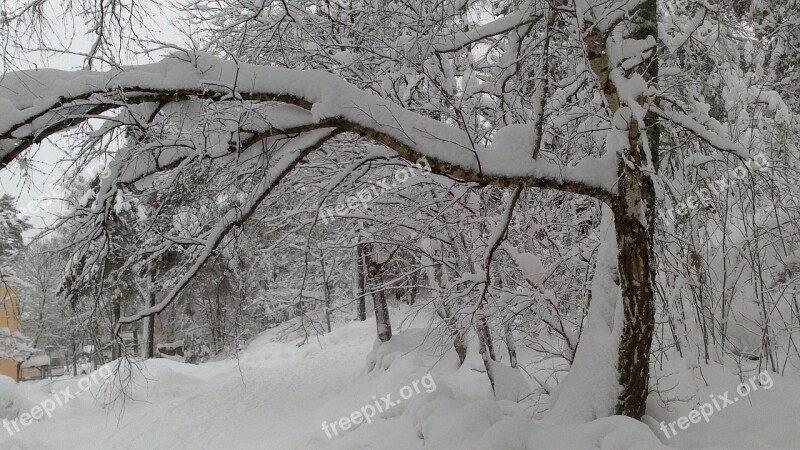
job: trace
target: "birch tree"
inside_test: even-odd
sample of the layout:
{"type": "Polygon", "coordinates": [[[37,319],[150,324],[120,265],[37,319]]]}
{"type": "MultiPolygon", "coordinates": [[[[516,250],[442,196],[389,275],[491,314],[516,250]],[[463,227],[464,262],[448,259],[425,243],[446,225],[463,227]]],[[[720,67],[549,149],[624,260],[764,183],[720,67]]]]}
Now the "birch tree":
{"type": "MultiPolygon", "coordinates": [[[[585,420],[616,413],[638,418],[644,414],[649,385],[649,358],[655,322],[655,238],[659,207],[675,202],[669,183],[674,173],[663,164],[679,141],[690,143],[682,157],[690,161],[751,163],[765,143],[739,131],[731,117],[714,117],[696,92],[736,37],[730,9],[721,2],[658,2],[654,0],[575,1],[417,2],[306,3],[302,2],[215,2],[213,8],[200,1],[185,9],[200,31],[215,36],[202,52],[182,49],[151,65],[70,72],[47,70],[6,72],[0,82],[0,105],[7,113],[0,120],[0,169],[45,138],[103,115],[106,125],[88,134],[74,157],[101,154],[119,128],[134,129],[141,138],[111,154],[110,175],[95,188],[93,201],[75,214],[85,225],[77,237],[67,284],[80,283],[91,266],[106,257],[108,217],[120,192],[133,185],[162,190],[177,189],[183,176],[203,180],[227,180],[211,196],[219,209],[212,220],[156,236],[132,258],[159,255],[178,245],[182,256],[161,302],[118,320],[124,325],[161,312],[174,301],[231,233],[235,233],[275,191],[283,180],[347,134],[363,137],[409,162],[425,157],[434,173],[474,186],[492,186],[530,190],[555,190],[599,200],[603,205],[602,248],[585,328],[574,361],[558,402],[578,406],[555,410],[585,420]],[[603,395],[594,395],[586,376],[601,380],[603,395]],[[593,364],[592,354],[600,349],[613,363],[593,364]]],[[[743,108],[755,114],[783,114],[787,129],[796,129],[797,119],[780,105],[780,94],[769,89],[767,96],[743,97],[743,108]],[[771,110],[752,111],[763,100],[775,105],[771,110]]],[[[728,92],[741,90],[737,77],[721,76],[718,90],[702,94],[723,104],[728,92]]]]}

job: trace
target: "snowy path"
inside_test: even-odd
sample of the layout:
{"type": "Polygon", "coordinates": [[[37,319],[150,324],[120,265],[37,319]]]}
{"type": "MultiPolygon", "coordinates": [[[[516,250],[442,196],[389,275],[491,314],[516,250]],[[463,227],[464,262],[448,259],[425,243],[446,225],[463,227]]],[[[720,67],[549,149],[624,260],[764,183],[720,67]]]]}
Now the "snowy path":
{"type": "MultiPolygon", "coordinates": [[[[48,447],[62,449],[169,449],[196,448],[202,442],[202,448],[265,449],[296,449],[316,438],[325,439],[320,427],[322,416],[316,409],[337,394],[350,381],[364,373],[365,357],[372,345],[374,332],[365,322],[363,339],[338,341],[335,334],[323,339],[324,352],[316,341],[300,348],[287,344],[261,343],[254,352],[245,352],[237,368],[236,361],[225,361],[198,366],[182,365],[159,359],[148,366],[152,378],[146,389],[136,390],[138,398],[146,396],[147,402],[128,402],[120,424],[112,417],[106,417],[99,408],[92,408],[97,413],[81,419],[65,411],[57,411],[55,417],[33,424],[16,435],[22,442],[35,448],[45,442],[48,447]],[[36,435],[48,437],[36,444],[25,439],[36,435]]],[[[81,405],[83,410],[91,405],[81,405]]]]}
{"type": "MultiPolygon", "coordinates": [[[[130,392],[140,401],[128,401],[119,423],[86,393],[55,409],[53,418],[45,418],[22,429],[12,437],[0,431],[0,450],[55,450],[130,449],[321,450],[365,449],[398,450],[500,450],[526,448],[601,448],[606,449],[661,448],[659,442],[679,448],[799,448],[800,436],[797,425],[800,377],[775,377],[774,388],[755,391],[744,401],[714,414],[710,423],[698,423],[669,440],[659,433],[659,420],[674,420],[654,406],[650,425],[617,416],[577,425],[531,420],[523,403],[492,400],[487,378],[475,369],[483,366],[477,351],[470,352],[466,363],[456,371],[454,359],[433,367],[432,362],[441,360],[419,347],[427,330],[403,328],[380,352],[384,367],[389,360],[391,368],[365,373],[366,359],[375,341],[375,322],[351,322],[302,347],[271,342],[267,334],[255,339],[240,355],[240,359],[192,365],[160,359],[147,361],[148,383],[139,377],[130,392]],[[320,427],[323,420],[330,424],[371,402],[374,397],[393,393],[399,405],[329,440],[320,427]],[[427,373],[433,375],[439,387],[400,405],[397,389],[427,373]]],[[[666,370],[686,379],[680,384],[685,391],[669,391],[677,398],[705,398],[734,389],[740,380],[730,368],[706,367],[703,372],[713,385],[706,386],[678,363],[666,370]]],[[[77,378],[55,382],[23,383],[18,391],[31,402],[24,410],[53,396],[49,391],[79,384],[77,378]]],[[[531,355],[522,354],[526,361],[532,361],[531,355]]]]}

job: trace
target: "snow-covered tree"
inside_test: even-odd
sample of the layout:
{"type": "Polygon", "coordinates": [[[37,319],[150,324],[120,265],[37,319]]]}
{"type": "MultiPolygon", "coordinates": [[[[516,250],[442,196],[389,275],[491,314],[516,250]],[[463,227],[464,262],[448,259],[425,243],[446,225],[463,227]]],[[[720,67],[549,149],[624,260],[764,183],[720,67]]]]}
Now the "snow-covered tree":
{"type": "MultiPolygon", "coordinates": [[[[0,359],[12,359],[18,362],[21,362],[29,358],[34,352],[34,347],[30,339],[19,331],[4,326],[0,328],[0,359]]],[[[4,295],[0,298],[7,315],[17,314],[18,308],[15,292],[18,287],[25,285],[24,281],[16,277],[15,273],[7,269],[0,268],[0,286],[4,287],[0,292],[4,295]]],[[[16,322],[17,318],[11,319],[16,322]]]]}
{"type": "MultiPolygon", "coordinates": [[[[287,216],[300,214],[283,195],[285,183],[306,169],[323,167],[328,189],[306,210],[314,227],[320,221],[325,197],[359,168],[372,161],[402,158],[412,163],[425,157],[433,173],[471,187],[509,188],[514,194],[489,208],[477,229],[461,234],[485,238],[481,244],[455,246],[461,276],[440,289],[468,286],[477,291],[478,333],[491,366],[490,318],[511,303],[507,295],[486,301],[490,285],[503,292],[492,272],[522,191],[546,204],[549,189],[578,196],[595,210],[596,258],[575,245],[561,263],[581,264],[579,273],[595,273],[585,322],[578,307],[570,313],[580,333],[555,321],[568,305],[556,304],[541,320],[575,347],[572,367],[553,410],[584,421],[614,413],[641,417],[649,389],[650,355],[657,314],[671,316],[677,305],[657,301],[656,291],[676,292],[687,286],[658,251],[674,234],[685,240],[692,231],[681,228],[688,213],[697,209],[697,180],[727,174],[713,195],[728,198],[732,167],[754,174],[763,172],[765,159],[796,170],[798,119],[776,84],[790,70],[780,62],[788,35],[743,32],[739,21],[756,22],[726,2],[659,2],[655,0],[551,1],[417,1],[409,2],[281,2],[197,1],[184,8],[188,19],[197,26],[198,40],[207,39],[204,51],[180,50],[154,64],[97,71],[64,72],[47,70],[7,72],[0,81],[0,107],[10,112],[0,119],[0,169],[46,137],[113,110],[113,115],[74,152],[79,160],[109,152],[107,142],[123,131],[138,136],[110,155],[109,176],[92,188],[91,200],[75,210],[77,224],[66,292],[91,280],[92,269],[111,255],[112,216],[130,187],[170,195],[181,207],[190,201],[183,194],[189,186],[205,208],[194,220],[142,236],[141,245],[120,264],[133,264],[175,251],[181,256],[162,282],[169,288],[158,303],[119,319],[123,325],[163,312],[224,250],[225,244],[265,208],[285,226],[287,216]],[[362,153],[343,150],[342,141],[356,135],[377,145],[362,153]]],[[[543,260],[511,236],[504,253],[519,267],[518,280],[531,279],[530,297],[543,287],[531,268],[543,260]]],[[[768,222],[750,219],[746,214],[775,206],[776,194],[753,190],[734,219],[757,231],[768,222]]],[[[436,268],[428,284],[435,288],[447,261],[443,251],[428,262],[436,268]]],[[[757,245],[747,248],[753,275],[765,249],[757,245]]],[[[797,220],[797,209],[783,208],[774,220],[797,220]]],[[[784,250],[784,279],[793,280],[794,268],[784,250]]],[[[768,285],[759,280],[748,285],[760,296],[768,285]]],[[[682,255],[682,246],[673,252],[678,261],[692,261],[694,254],[682,255]]],[[[306,245],[297,249],[308,263],[312,248],[306,245]]],[[[723,306],[733,286],[722,281],[723,306]]],[[[779,191],[794,201],[796,191],[787,187],[779,191]]],[[[392,242],[370,247],[391,252],[392,242]]],[[[759,296],[762,312],[769,309],[768,299],[759,296]]],[[[764,29],[777,26],[766,19],[764,29]]]]}
{"type": "Polygon", "coordinates": [[[12,263],[11,258],[22,248],[24,243],[22,233],[29,228],[27,221],[21,217],[16,205],[13,197],[7,194],[0,195],[0,267],[12,263]]]}

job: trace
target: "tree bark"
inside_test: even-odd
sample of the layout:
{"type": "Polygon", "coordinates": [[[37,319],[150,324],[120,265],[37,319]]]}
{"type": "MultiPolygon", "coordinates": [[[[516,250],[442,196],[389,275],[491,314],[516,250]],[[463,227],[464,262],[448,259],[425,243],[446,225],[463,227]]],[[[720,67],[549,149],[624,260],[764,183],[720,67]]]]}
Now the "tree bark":
{"type": "Polygon", "coordinates": [[[509,355],[510,363],[511,368],[517,368],[517,356],[513,330],[511,319],[505,323],[505,339],[509,355]]]}
{"type": "Polygon", "coordinates": [[[464,361],[466,360],[467,354],[468,349],[466,341],[463,336],[462,332],[459,330],[455,330],[453,333],[453,342],[454,348],[459,358],[459,366],[463,365],[464,361]]]}
{"type": "Polygon", "coordinates": [[[615,413],[639,419],[644,413],[649,384],[649,360],[654,324],[653,277],[650,265],[653,245],[651,230],[641,225],[638,220],[615,214],[615,223],[619,252],[619,270],[623,307],[623,322],[619,345],[617,368],[621,389],[615,413]]]}
{"type": "MultiPolygon", "coordinates": [[[[658,171],[659,163],[660,129],[657,116],[651,110],[645,114],[643,122],[645,128],[643,136],[636,120],[631,120],[628,132],[630,159],[634,162],[632,166],[621,160],[619,166],[622,177],[619,189],[621,208],[615,212],[615,224],[618,244],[620,284],[622,294],[624,321],[621,337],[618,362],[619,382],[622,388],[616,410],[617,414],[640,418],[645,413],[649,384],[649,359],[654,327],[654,286],[655,274],[652,266],[657,202],[654,184],[649,173],[658,171]]],[[[631,19],[635,24],[635,30],[630,37],[641,41],[653,37],[658,42],[658,1],[647,0],[631,19]]],[[[637,70],[650,85],[657,85],[658,67],[657,47],[637,70]]],[[[642,95],[637,100],[642,106],[653,101],[642,95]]]]}
{"type": "MultiPolygon", "coordinates": [[[[114,327],[111,330],[112,359],[112,360],[116,360],[122,356],[122,349],[117,337],[114,327]]],[[[112,312],[114,320],[114,323],[118,323],[119,319],[121,316],[121,301],[119,297],[115,297],[113,301],[112,312]]]]}
{"type": "Polygon", "coordinates": [[[320,263],[322,275],[323,286],[323,290],[325,306],[325,312],[327,328],[328,333],[332,332],[331,321],[331,301],[328,283],[328,279],[326,273],[324,262],[324,258],[320,258],[320,263]]]}
{"type": "Polygon", "coordinates": [[[368,286],[372,294],[373,304],[376,321],[377,333],[378,337],[382,342],[386,342],[390,340],[392,336],[392,332],[388,306],[386,295],[386,291],[383,280],[383,270],[388,261],[379,262],[374,260],[370,256],[374,249],[373,245],[367,244],[364,246],[363,259],[368,281],[364,284],[368,286]]]}
{"type": "Polygon", "coordinates": [[[358,243],[356,247],[356,267],[357,271],[356,278],[357,276],[356,285],[356,293],[358,301],[358,307],[357,320],[361,321],[365,321],[367,316],[366,305],[366,279],[367,273],[365,265],[363,244],[358,243]]]}
{"type": "MultiPolygon", "coordinates": [[[[644,415],[649,384],[649,358],[654,326],[654,274],[651,266],[654,244],[656,196],[650,173],[658,172],[660,133],[657,117],[652,111],[647,111],[642,122],[645,130],[640,130],[640,121],[629,111],[620,111],[620,92],[609,74],[620,67],[612,67],[608,55],[613,49],[607,47],[613,39],[614,25],[602,33],[597,27],[585,37],[590,66],[596,76],[611,115],[621,113],[627,121],[627,149],[619,155],[618,170],[618,196],[608,203],[614,213],[614,221],[618,250],[618,269],[623,315],[619,339],[617,370],[620,391],[615,409],[616,414],[626,415],[637,419],[644,415]]],[[[645,42],[649,39],[658,40],[658,4],[656,0],[646,0],[624,19],[626,29],[630,31],[625,38],[645,42]]],[[[657,46],[643,53],[643,62],[630,71],[639,75],[652,86],[657,84],[658,68],[657,46]]],[[[642,108],[655,101],[642,92],[636,100],[642,108]]]]}
{"type": "Polygon", "coordinates": [[[484,342],[488,351],[489,356],[491,360],[496,361],[497,359],[494,348],[491,332],[489,328],[488,323],[485,317],[483,317],[480,322],[480,330],[482,331],[484,342]]]}
{"type": "MultiPolygon", "coordinates": [[[[154,340],[155,320],[156,315],[143,318],[143,333],[142,354],[143,358],[147,359],[155,357],[155,344],[154,340]]],[[[156,304],[156,294],[151,287],[147,300],[147,307],[150,308],[156,304]]]]}
{"type": "Polygon", "coordinates": [[[487,350],[486,334],[484,328],[481,324],[476,324],[474,328],[478,339],[479,353],[481,356],[493,393],[495,393],[495,379],[493,369],[494,360],[492,359],[487,350]]]}
{"type": "Polygon", "coordinates": [[[384,289],[381,289],[373,294],[373,298],[376,321],[377,331],[378,338],[383,342],[386,342],[390,340],[392,336],[392,332],[388,306],[386,298],[386,294],[384,289]]]}
{"type": "Polygon", "coordinates": [[[77,377],[78,348],[77,337],[76,339],[74,328],[71,332],[71,339],[72,361],[72,373],[73,377],[77,377]]]}
{"type": "Polygon", "coordinates": [[[453,346],[459,358],[459,366],[462,366],[467,357],[468,345],[464,335],[466,334],[459,328],[456,317],[452,314],[448,304],[442,304],[436,308],[437,315],[445,322],[448,330],[453,337],[453,346]]]}

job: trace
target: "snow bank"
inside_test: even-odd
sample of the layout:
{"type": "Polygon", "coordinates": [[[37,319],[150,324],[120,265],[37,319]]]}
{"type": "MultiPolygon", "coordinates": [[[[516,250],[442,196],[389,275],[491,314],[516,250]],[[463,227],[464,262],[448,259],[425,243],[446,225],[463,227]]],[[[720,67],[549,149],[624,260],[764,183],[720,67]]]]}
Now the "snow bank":
{"type": "Polygon", "coordinates": [[[653,376],[652,385],[662,392],[648,397],[647,414],[642,420],[663,443],[679,448],[702,448],[714,446],[738,449],[769,448],[796,448],[800,438],[800,430],[797,426],[798,404],[800,397],[800,381],[794,368],[791,377],[772,373],[768,375],[773,382],[750,391],[745,398],[736,393],[737,385],[759,375],[760,368],[757,361],[747,361],[739,365],[731,364],[723,366],[718,364],[701,365],[674,357],[658,367],[653,376]],[[720,405],[719,396],[725,396],[727,391],[729,399],[740,399],[711,414],[708,422],[693,423],[685,430],[680,430],[672,437],[668,439],[660,427],[662,422],[667,424],[683,416],[688,416],[689,412],[716,398],[720,405]]]}
{"type": "Polygon", "coordinates": [[[494,378],[495,390],[495,398],[498,400],[507,400],[515,402],[519,402],[531,394],[531,390],[523,375],[519,369],[508,366],[504,364],[492,361],[492,373],[494,378]]]}
{"type": "MultiPolygon", "coordinates": [[[[576,423],[541,420],[533,395],[519,402],[494,397],[475,345],[471,345],[465,363],[457,369],[452,364],[454,349],[443,355],[422,343],[431,328],[400,329],[387,344],[375,345],[375,322],[349,322],[301,346],[276,341],[281,333],[276,330],[259,335],[234,359],[191,365],[162,359],[122,366],[122,373],[111,381],[114,387],[127,383],[129,396],[124,411],[104,409],[108,386],[97,386],[56,410],[52,418],[31,424],[12,437],[0,432],[0,449],[108,449],[199,448],[352,449],[356,448],[461,450],[568,449],[640,449],[721,447],[734,448],[794,448],[800,437],[796,422],[800,392],[800,376],[774,377],[774,388],[751,393],[747,402],[739,402],[715,414],[708,423],[698,423],[669,440],[658,430],[660,420],[673,420],[713,394],[721,394],[739,384],[735,366],[699,366],[676,360],[666,362],[652,375],[665,394],[650,397],[645,424],[619,415],[576,423]],[[389,394],[397,401],[399,389],[429,374],[435,382],[435,389],[424,389],[371,419],[329,438],[320,425],[332,423],[389,394]]],[[[77,386],[79,378],[40,381],[18,385],[0,378],[0,398],[20,397],[20,405],[28,399],[36,404],[68,386],[77,386]]],[[[524,373],[499,363],[498,368],[498,397],[517,398],[530,384],[524,373]]],[[[520,347],[520,365],[530,372],[532,355],[520,347]]],[[[393,309],[393,323],[402,323],[402,317],[393,309]]],[[[580,389],[592,388],[587,377],[580,389]]]]}
{"type": "Polygon", "coordinates": [[[15,381],[11,378],[4,375],[0,375],[0,418],[10,420],[16,418],[22,411],[27,410],[30,406],[30,401],[22,395],[15,381]]]}
{"type": "Polygon", "coordinates": [[[484,434],[477,448],[482,450],[499,449],[582,449],[643,449],[652,450],[673,448],[662,445],[645,424],[623,416],[612,416],[584,424],[576,425],[568,425],[546,426],[539,422],[517,417],[503,420],[498,422],[484,434]]]}
{"type": "Polygon", "coordinates": [[[376,338],[372,351],[367,356],[367,371],[372,371],[376,369],[388,370],[396,360],[404,358],[411,358],[411,364],[421,365],[422,361],[419,354],[428,331],[421,329],[412,329],[399,334],[394,334],[390,341],[383,343],[376,338]]]}
{"type": "Polygon", "coordinates": [[[445,385],[410,408],[408,412],[424,443],[424,448],[440,450],[484,449],[489,450],[538,449],[547,448],[570,449],[652,449],[671,448],[664,445],[644,423],[622,416],[612,416],[582,424],[556,424],[532,419],[526,409],[516,402],[486,398],[472,399],[456,391],[450,385],[445,385]]]}
{"type": "Polygon", "coordinates": [[[620,288],[614,280],[619,277],[615,274],[617,263],[617,244],[613,226],[613,213],[604,204],[600,228],[601,237],[596,266],[596,274],[592,282],[592,299],[573,364],[565,380],[559,384],[553,398],[553,407],[550,419],[553,423],[568,421],[583,423],[610,415],[619,395],[620,388],[617,382],[617,371],[618,351],[623,321],[623,314],[620,288]]]}

